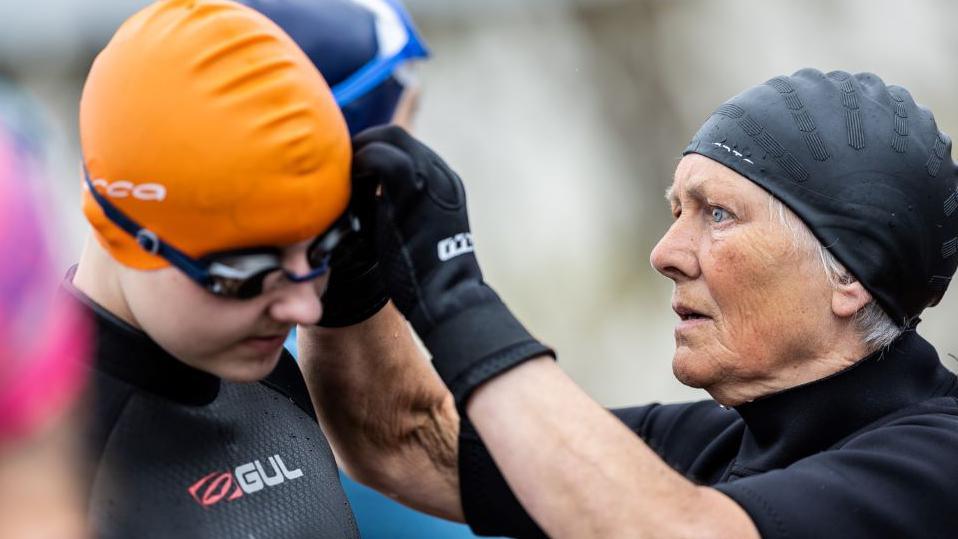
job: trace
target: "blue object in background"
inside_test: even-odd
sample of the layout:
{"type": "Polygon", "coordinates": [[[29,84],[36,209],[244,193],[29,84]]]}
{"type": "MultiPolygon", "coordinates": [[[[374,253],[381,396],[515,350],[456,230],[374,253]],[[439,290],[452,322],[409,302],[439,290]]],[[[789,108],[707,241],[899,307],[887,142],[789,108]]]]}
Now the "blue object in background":
{"type": "MultiPolygon", "coordinates": [[[[466,525],[453,523],[418,512],[404,506],[354,481],[341,471],[340,475],[345,492],[354,512],[361,536],[365,539],[455,539],[476,537],[466,525]]],[[[298,360],[295,328],[287,338],[285,345],[288,351],[298,360]]]]}

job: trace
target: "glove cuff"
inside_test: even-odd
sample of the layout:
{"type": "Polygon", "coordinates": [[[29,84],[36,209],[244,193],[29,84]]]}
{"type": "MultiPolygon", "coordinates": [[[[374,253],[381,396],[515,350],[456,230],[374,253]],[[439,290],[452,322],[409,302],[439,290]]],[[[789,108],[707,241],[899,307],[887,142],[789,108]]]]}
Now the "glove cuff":
{"type": "Polygon", "coordinates": [[[318,326],[329,328],[340,328],[356,324],[370,318],[384,307],[389,300],[385,283],[380,272],[378,263],[374,263],[365,271],[344,281],[337,279],[335,286],[328,287],[322,298],[323,314],[318,326]]]}
{"type": "Polygon", "coordinates": [[[494,299],[466,310],[437,325],[423,338],[423,342],[432,354],[435,368],[454,396],[457,406],[462,410],[467,399],[476,388],[490,379],[527,360],[544,355],[555,357],[555,352],[534,338],[499,299],[494,299]]]}

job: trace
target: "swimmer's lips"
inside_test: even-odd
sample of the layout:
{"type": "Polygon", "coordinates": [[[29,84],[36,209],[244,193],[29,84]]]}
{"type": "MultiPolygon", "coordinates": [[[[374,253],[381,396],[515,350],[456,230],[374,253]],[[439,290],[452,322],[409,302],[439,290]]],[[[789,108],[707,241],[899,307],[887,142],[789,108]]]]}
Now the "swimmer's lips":
{"type": "Polygon", "coordinates": [[[712,318],[700,310],[681,302],[675,302],[672,306],[674,312],[678,315],[680,320],[674,330],[676,338],[681,334],[701,326],[711,321],[712,318]]]}
{"type": "Polygon", "coordinates": [[[711,319],[711,317],[701,311],[682,303],[672,303],[672,310],[679,316],[680,320],[684,321],[704,319],[711,319]]]}
{"type": "Polygon", "coordinates": [[[243,344],[248,346],[259,352],[268,353],[275,351],[282,346],[286,338],[286,334],[275,334],[263,336],[250,337],[242,341],[243,344]]]}

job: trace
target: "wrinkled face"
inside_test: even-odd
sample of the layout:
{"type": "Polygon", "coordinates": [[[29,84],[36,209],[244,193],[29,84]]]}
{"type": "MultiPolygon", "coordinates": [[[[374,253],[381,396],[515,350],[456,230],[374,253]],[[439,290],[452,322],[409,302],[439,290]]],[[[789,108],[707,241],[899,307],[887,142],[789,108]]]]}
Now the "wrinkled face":
{"type": "Polygon", "coordinates": [[[814,251],[797,246],[791,234],[771,212],[770,196],[754,183],[703,155],[691,154],[680,160],[668,197],[675,220],[651,253],[651,265],[675,283],[671,306],[679,319],[674,331],[676,350],[673,362],[674,375],[686,385],[707,389],[718,402],[737,403],[743,395],[748,399],[782,388],[781,381],[818,358],[834,327],[831,306],[832,291],[814,251]]]}
{"type": "MultiPolygon", "coordinates": [[[[218,297],[204,290],[177,269],[170,267],[154,271],[138,271],[121,267],[119,281],[130,311],[137,325],[168,352],[187,364],[225,379],[238,382],[258,381],[268,375],[277,364],[285,338],[295,324],[315,324],[321,316],[320,296],[328,281],[328,274],[312,282],[300,283],[284,282],[251,299],[239,300],[218,297]]],[[[305,274],[310,270],[305,253],[310,242],[306,241],[283,250],[283,266],[294,274],[305,274]]]]}

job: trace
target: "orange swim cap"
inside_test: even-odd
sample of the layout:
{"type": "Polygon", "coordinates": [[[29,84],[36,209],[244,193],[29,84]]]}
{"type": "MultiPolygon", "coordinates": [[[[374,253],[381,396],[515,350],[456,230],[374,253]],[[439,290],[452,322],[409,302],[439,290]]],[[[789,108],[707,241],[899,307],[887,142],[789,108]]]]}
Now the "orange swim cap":
{"type": "MultiPolygon", "coordinates": [[[[113,205],[167,242],[195,259],[216,251],[292,244],[320,234],[342,214],[348,204],[351,149],[347,127],[325,81],[300,48],[273,22],[250,8],[225,0],[159,0],[128,19],[93,63],[81,97],[79,125],[85,164],[94,185],[113,205]]],[[[122,264],[137,269],[157,269],[169,263],[141,248],[136,240],[109,220],[85,188],[82,207],[101,244],[122,264]]]]}

